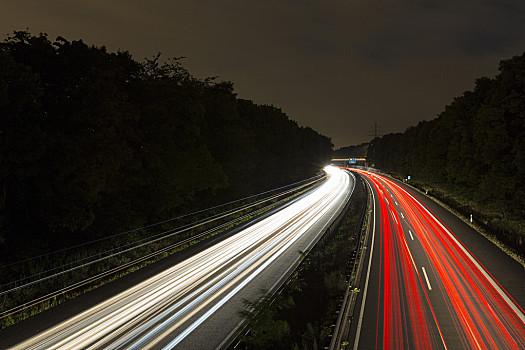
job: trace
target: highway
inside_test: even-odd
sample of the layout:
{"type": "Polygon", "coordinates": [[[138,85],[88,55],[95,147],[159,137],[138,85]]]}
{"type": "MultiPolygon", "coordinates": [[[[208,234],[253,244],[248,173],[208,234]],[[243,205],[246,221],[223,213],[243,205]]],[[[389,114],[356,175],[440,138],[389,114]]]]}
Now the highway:
{"type": "Polygon", "coordinates": [[[366,262],[352,329],[353,349],[525,349],[525,316],[523,307],[525,300],[525,269],[482,236],[452,214],[429,199],[403,183],[379,174],[360,170],[354,170],[366,179],[373,194],[375,217],[365,257],[366,262]]]}
{"type": "Polygon", "coordinates": [[[291,204],[258,222],[125,291],[98,304],[37,334],[27,334],[27,339],[12,348],[17,349],[204,349],[213,349],[220,345],[241,321],[239,313],[243,306],[243,298],[254,300],[261,295],[261,289],[270,290],[281,282],[291,273],[291,269],[300,259],[299,251],[304,251],[317,241],[324,230],[344,208],[353,190],[355,180],[349,173],[334,167],[325,167],[328,177],[324,183],[291,204]]]}

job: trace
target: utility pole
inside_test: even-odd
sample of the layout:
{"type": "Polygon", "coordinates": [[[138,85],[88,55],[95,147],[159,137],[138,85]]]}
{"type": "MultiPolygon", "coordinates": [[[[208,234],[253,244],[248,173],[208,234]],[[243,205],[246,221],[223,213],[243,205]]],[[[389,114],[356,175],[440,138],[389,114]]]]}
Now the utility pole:
{"type": "MultiPolygon", "coordinates": [[[[374,121],[372,128],[372,133],[367,136],[369,136],[374,138],[372,140],[381,136],[379,127],[377,121],[374,121]]],[[[375,159],[375,154],[367,154],[367,164],[369,158],[375,159]]]]}
{"type": "Polygon", "coordinates": [[[381,135],[379,131],[380,130],[378,125],[376,121],[374,121],[374,123],[372,127],[372,134],[367,135],[370,136],[374,138],[380,137],[381,135]]]}

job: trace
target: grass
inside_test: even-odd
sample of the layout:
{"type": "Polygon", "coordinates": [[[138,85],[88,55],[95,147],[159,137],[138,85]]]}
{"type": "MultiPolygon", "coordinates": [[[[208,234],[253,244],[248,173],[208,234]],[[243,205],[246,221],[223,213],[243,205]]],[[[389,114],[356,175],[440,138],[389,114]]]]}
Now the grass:
{"type": "Polygon", "coordinates": [[[363,222],[362,218],[366,209],[367,193],[362,182],[358,181],[347,210],[335,230],[328,231],[306,256],[299,266],[279,292],[269,297],[264,290],[260,300],[245,302],[245,310],[240,314],[248,320],[248,332],[240,338],[240,342],[236,349],[253,349],[257,350],[268,349],[276,350],[283,349],[321,349],[329,344],[339,308],[339,304],[343,298],[354,267],[357,246],[363,222]]]}
{"type": "MultiPolygon", "coordinates": [[[[279,206],[283,205],[311,189],[315,184],[297,190],[284,198],[273,200],[263,205],[254,207],[253,209],[241,211],[226,219],[218,225],[216,223],[205,225],[198,230],[191,230],[180,236],[176,236],[166,240],[161,240],[121,256],[117,256],[101,263],[66,274],[3,296],[1,308],[4,313],[0,320],[0,329],[11,326],[22,320],[26,319],[113,281],[197,244],[226,233],[279,206]],[[95,276],[100,274],[101,276],[85,283],[81,283],[87,276],[95,276]],[[29,302],[29,304],[13,312],[5,311],[29,302]],[[81,284],[73,288],[68,287],[76,282],[81,284]],[[60,292],[54,292],[63,288],[68,289],[60,292]],[[30,302],[37,298],[42,298],[36,302],[30,302]]],[[[58,256],[40,261],[38,266],[41,271],[68,261],[74,261],[97,253],[94,247],[89,250],[82,251],[75,256],[58,256]]],[[[109,247],[101,246],[95,248],[99,250],[106,250],[127,240],[137,238],[128,236],[117,242],[111,242],[109,247]]],[[[31,265],[31,273],[39,273],[31,265]]]]}
{"type": "Polygon", "coordinates": [[[490,203],[480,203],[473,200],[460,189],[451,188],[445,184],[440,184],[430,183],[419,180],[417,181],[411,181],[411,185],[416,188],[435,199],[440,204],[451,211],[499,247],[514,259],[525,267],[525,219],[507,216],[503,214],[499,208],[490,203]],[[473,218],[473,223],[469,222],[471,213],[473,218]]]}

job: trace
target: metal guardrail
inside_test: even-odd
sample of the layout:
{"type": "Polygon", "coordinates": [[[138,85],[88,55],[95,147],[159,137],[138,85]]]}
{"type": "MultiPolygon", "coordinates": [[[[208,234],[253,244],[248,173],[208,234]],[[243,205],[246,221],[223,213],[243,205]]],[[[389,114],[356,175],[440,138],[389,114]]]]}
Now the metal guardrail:
{"type": "MultiPolygon", "coordinates": [[[[219,231],[253,216],[261,211],[287,200],[289,196],[294,196],[295,194],[315,186],[324,179],[324,176],[317,176],[304,181],[311,181],[304,184],[303,181],[293,184],[297,186],[275,195],[271,195],[266,198],[256,200],[252,203],[236,208],[212,216],[212,219],[205,219],[193,225],[189,225],[176,229],[163,232],[159,235],[154,235],[149,237],[153,243],[200,225],[207,224],[217,219],[225,219],[216,226],[210,228],[206,228],[201,232],[187,236],[168,244],[164,247],[137,257],[128,262],[109,269],[102,272],[97,272],[85,278],[57,290],[52,290],[41,295],[0,311],[0,321],[4,322],[6,318],[20,313],[37,306],[45,302],[83,288],[95,282],[112,275],[118,274],[134,266],[138,266],[160,255],[167,253],[175,248],[206,237],[212,232],[219,231]],[[241,212],[240,216],[230,219],[229,215],[243,210],[251,206],[264,205],[266,201],[270,201],[270,204],[245,214],[241,212]],[[274,204],[272,200],[278,201],[274,204]]],[[[109,251],[109,255],[101,257],[95,253],[94,260],[86,262],[82,261],[80,268],[93,264],[121,253],[135,248],[134,246],[128,247],[118,252],[109,251]]],[[[25,284],[30,287],[35,284],[64,274],[79,268],[66,266],[67,270],[52,274],[53,275],[41,277],[37,275],[36,281],[29,281],[25,284]]],[[[6,290],[0,290],[0,296],[4,297],[9,293],[17,291],[25,287],[21,282],[6,290]]],[[[143,242],[139,241],[139,247],[150,243],[150,241],[143,242]]]]}
{"type": "MultiPolygon", "coordinates": [[[[269,305],[273,304],[277,298],[286,288],[292,281],[293,274],[302,270],[302,266],[301,265],[313,248],[322,240],[326,239],[336,231],[345,215],[348,212],[350,204],[350,198],[353,193],[352,191],[349,196],[347,202],[341,211],[328,227],[325,228],[323,233],[318,236],[319,238],[311,243],[301,254],[294,264],[291,265],[285,274],[270,288],[266,297],[271,299],[269,305]]],[[[227,349],[234,350],[240,345],[240,337],[246,335],[250,332],[248,321],[246,319],[241,321],[239,325],[235,328],[217,348],[217,350],[223,350],[227,349]]]]}
{"type": "Polygon", "coordinates": [[[345,350],[350,343],[348,339],[353,319],[355,307],[360,291],[358,287],[360,284],[367,248],[366,243],[370,235],[371,223],[374,219],[372,216],[372,196],[366,185],[368,197],[366,210],[363,213],[360,226],[362,229],[357,250],[358,254],[357,261],[354,265],[341,307],[338,314],[338,318],[334,330],[329,347],[330,350],[345,350]],[[366,227],[363,225],[366,219],[366,227]]]}

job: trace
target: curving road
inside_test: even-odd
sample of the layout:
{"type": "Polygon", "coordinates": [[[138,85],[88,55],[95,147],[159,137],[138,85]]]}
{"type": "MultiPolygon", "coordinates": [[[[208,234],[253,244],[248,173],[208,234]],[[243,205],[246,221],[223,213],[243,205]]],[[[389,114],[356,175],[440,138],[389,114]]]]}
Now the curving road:
{"type": "Polygon", "coordinates": [[[216,348],[240,322],[239,312],[244,298],[254,299],[260,296],[260,289],[270,289],[282,281],[289,273],[300,257],[299,250],[305,250],[317,241],[324,230],[344,207],[350,196],[354,185],[353,177],[347,172],[333,167],[326,167],[327,180],[320,186],[283,209],[236,234],[127,290],[51,328],[35,335],[28,335],[28,339],[13,348],[18,349],[149,349],[153,348],[210,349],[216,348]]]}
{"type": "Polygon", "coordinates": [[[360,304],[354,331],[354,349],[525,349],[525,314],[522,307],[525,297],[525,271],[522,266],[504,254],[495,246],[453,215],[404,184],[378,174],[359,170],[355,170],[367,180],[374,196],[375,221],[367,252],[360,304]]]}

